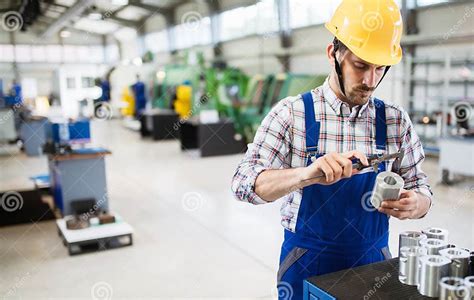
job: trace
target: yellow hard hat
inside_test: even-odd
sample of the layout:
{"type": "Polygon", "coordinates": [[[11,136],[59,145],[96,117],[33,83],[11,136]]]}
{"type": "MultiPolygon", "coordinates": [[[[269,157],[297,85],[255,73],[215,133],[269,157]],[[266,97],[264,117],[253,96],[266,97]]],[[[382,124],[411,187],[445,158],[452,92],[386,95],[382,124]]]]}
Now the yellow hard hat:
{"type": "Polygon", "coordinates": [[[357,56],[362,59],[372,64],[390,66],[399,63],[402,57],[402,50],[400,44],[403,28],[403,24],[399,8],[393,0],[343,0],[336,10],[331,20],[324,25],[331,33],[357,56]]]}

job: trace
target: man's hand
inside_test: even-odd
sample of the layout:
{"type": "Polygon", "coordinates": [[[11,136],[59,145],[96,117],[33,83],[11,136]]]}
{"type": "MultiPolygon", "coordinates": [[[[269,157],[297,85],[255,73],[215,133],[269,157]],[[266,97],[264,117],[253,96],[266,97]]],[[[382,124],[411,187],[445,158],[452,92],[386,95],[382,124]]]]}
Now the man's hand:
{"type": "Polygon", "coordinates": [[[348,151],[350,152],[339,153],[331,152],[317,159],[310,165],[302,169],[301,176],[301,181],[302,187],[314,184],[330,185],[338,181],[343,178],[348,178],[357,173],[358,171],[352,169],[352,158],[357,158],[366,166],[369,164],[366,156],[362,152],[356,151],[348,151]],[[324,177],[317,178],[313,178],[322,175],[324,177]]]}
{"type": "Polygon", "coordinates": [[[403,189],[399,200],[387,200],[383,201],[380,208],[378,208],[378,211],[397,218],[401,220],[410,219],[417,219],[425,215],[428,211],[430,207],[430,199],[423,195],[415,192],[411,190],[407,190],[403,189]]]}

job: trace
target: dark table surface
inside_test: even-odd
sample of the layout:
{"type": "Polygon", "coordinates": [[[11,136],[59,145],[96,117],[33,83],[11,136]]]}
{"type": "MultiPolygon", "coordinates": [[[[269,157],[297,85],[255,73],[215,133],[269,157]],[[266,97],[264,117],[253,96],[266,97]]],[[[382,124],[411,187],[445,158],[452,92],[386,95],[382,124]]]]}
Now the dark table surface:
{"type": "Polygon", "coordinates": [[[417,291],[417,287],[403,284],[398,280],[398,258],[388,260],[327,274],[310,278],[308,281],[322,290],[338,299],[418,299],[436,299],[423,296],[417,291]]]}

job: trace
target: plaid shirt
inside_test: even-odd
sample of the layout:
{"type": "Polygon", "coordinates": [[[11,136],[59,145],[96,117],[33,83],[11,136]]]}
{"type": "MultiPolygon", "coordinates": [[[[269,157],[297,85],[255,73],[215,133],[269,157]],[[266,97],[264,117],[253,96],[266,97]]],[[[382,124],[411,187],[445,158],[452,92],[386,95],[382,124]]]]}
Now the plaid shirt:
{"type": "MultiPolygon", "coordinates": [[[[256,204],[268,203],[255,193],[255,182],[258,175],[265,170],[270,169],[292,168],[306,166],[305,116],[303,99],[299,96],[287,97],[276,104],[262,122],[255,136],[253,143],[249,144],[247,152],[238,167],[232,181],[232,189],[236,199],[256,204]]],[[[337,98],[326,79],[325,83],[312,91],[316,119],[321,122],[320,133],[318,147],[319,154],[357,150],[369,155],[377,154],[375,142],[375,106],[372,98],[362,106],[355,106],[351,111],[348,105],[337,98]]],[[[394,153],[404,148],[404,157],[400,164],[393,164],[393,161],[388,162],[387,170],[391,170],[401,175],[405,182],[404,188],[408,190],[414,190],[431,198],[432,194],[426,175],[420,168],[425,156],[422,145],[407,114],[401,107],[394,104],[385,102],[387,131],[387,151],[383,154],[394,153]]],[[[283,204],[281,209],[282,225],[287,229],[294,232],[302,196],[302,188],[283,197],[283,204]]]]}

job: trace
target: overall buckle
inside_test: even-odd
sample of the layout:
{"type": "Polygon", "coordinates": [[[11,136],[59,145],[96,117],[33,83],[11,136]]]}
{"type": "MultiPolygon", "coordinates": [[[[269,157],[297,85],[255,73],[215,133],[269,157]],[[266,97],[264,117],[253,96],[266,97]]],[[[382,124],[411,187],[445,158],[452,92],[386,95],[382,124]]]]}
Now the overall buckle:
{"type": "Polygon", "coordinates": [[[308,158],[311,162],[314,162],[316,160],[318,151],[318,146],[313,146],[311,147],[307,147],[306,150],[306,159],[308,162],[308,158]]]}

